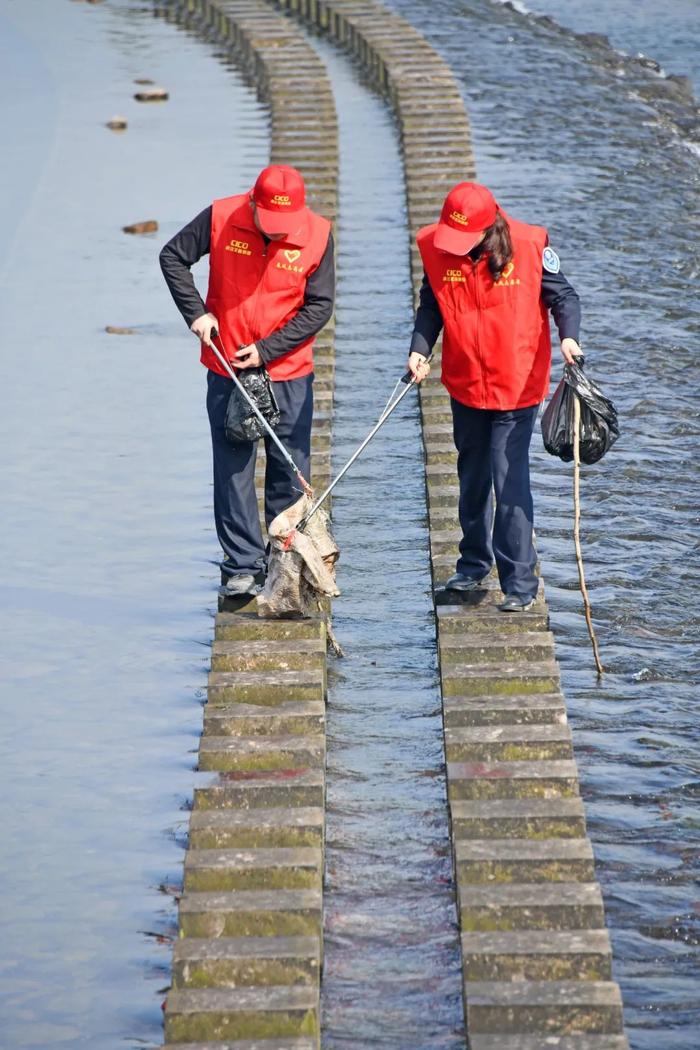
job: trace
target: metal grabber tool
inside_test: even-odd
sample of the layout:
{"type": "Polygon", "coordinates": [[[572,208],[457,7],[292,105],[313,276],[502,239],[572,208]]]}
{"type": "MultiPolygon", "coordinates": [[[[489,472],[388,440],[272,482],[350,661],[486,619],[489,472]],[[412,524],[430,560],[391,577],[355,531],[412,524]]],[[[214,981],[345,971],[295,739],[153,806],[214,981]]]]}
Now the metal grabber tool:
{"type": "MultiPolygon", "coordinates": [[[[403,399],[416,383],[415,378],[409,370],[397,382],[377,422],[369,433],[325,490],[314,502],[307,514],[302,518],[297,526],[297,531],[302,531],[327,498],[338,483],[358,458],[403,399]],[[405,388],[397,395],[397,391],[402,384],[405,388]]],[[[426,359],[427,363],[432,360],[433,355],[431,353],[426,359]]]]}
{"type": "Polygon", "coordinates": [[[304,494],[313,497],[313,490],[311,486],[295,463],[291,455],[273,429],[260,411],[257,405],[242,385],[226,357],[224,356],[225,350],[220,334],[216,329],[211,329],[210,339],[219,339],[224,354],[210,341],[209,345],[215,354],[218,360],[234,383],[270,437],[278,447],[284,458],[298,479],[304,494]]]}

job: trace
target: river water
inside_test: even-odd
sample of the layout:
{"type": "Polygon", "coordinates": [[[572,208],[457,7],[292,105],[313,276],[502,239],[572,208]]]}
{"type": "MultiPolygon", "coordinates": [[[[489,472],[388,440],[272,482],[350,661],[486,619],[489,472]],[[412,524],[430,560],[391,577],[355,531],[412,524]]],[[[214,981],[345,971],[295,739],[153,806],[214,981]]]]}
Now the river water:
{"type": "MultiPolygon", "coordinates": [[[[342,553],[337,579],[343,596],[334,603],[334,628],[347,652],[329,674],[327,727],[328,734],[325,958],[322,991],[324,1049],[379,1047],[389,1050],[456,1050],[464,1046],[459,950],[447,816],[440,698],[430,580],[424,482],[417,395],[409,394],[335,491],[333,506],[334,531],[342,553]]],[[[329,68],[338,109],[341,164],[333,466],[336,473],[372,426],[404,369],[412,300],[405,208],[399,193],[403,177],[397,132],[384,101],[359,84],[355,70],[330,44],[314,40],[329,68]]]]}
{"type": "MultiPolygon", "coordinates": [[[[149,4],[126,0],[96,6],[52,0],[0,0],[0,97],[5,129],[0,231],[0,301],[4,330],[0,460],[3,519],[0,583],[5,724],[2,767],[6,833],[0,871],[3,905],[0,999],[0,1047],[145,1047],[161,1042],[160,990],[168,984],[169,945],[174,909],[159,886],[180,880],[185,799],[191,798],[216,580],[202,369],[154,264],[157,246],[212,198],[250,184],[267,157],[267,118],[234,70],[213,59],[217,50],[149,16],[149,4]],[[144,108],[131,100],[134,78],[145,75],[173,89],[169,103],[144,108]],[[120,226],[147,217],[161,221],[156,237],[128,238],[120,226]],[[102,127],[118,111],[131,120],[124,136],[102,127]],[[104,324],[135,325],[135,337],[106,336],[104,324]]],[[[619,404],[624,435],[606,460],[584,473],[584,540],[591,594],[607,675],[596,682],[581,614],[570,540],[570,469],[533,446],[539,543],[598,866],[634,1050],[696,1050],[699,1026],[697,982],[700,763],[694,702],[698,677],[697,470],[697,196],[696,113],[657,73],[576,32],[608,33],[617,49],[651,53],[668,72],[696,75],[697,23],[686,0],[644,8],[647,19],[621,19],[614,4],[562,5],[563,27],[485,0],[390,0],[449,59],[461,82],[472,121],[479,174],[516,216],[545,223],[584,302],[584,337],[592,374],[619,404]]],[[[445,822],[438,710],[415,416],[407,406],[367,453],[334,501],[343,559],[336,625],[349,657],[333,671],[329,732],[328,955],[323,1014],[327,1045],[345,1046],[360,1025],[366,1045],[399,1046],[401,1034],[424,1018],[425,1046],[459,1045],[458,977],[445,822]],[[402,976],[385,941],[389,931],[408,964],[402,976]],[[397,870],[387,856],[402,860],[400,893],[382,893],[397,870]],[[384,995],[393,1004],[382,1043],[378,1017],[384,995]]],[[[410,324],[410,294],[403,262],[389,275],[376,258],[406,258],[402,224],[384,218],[399,182],[395,136],[379,102],[368,97],[338,61],[332,68],[344,107],[342,199],[335,464],[339,464],[376,413],[401,366],[410,324]],[[368,250],[379,232],[390,249],[368,250]]],[[[560,14],[545,0],[532,1],[538,12],[560,14]]]]}
{"type": "Polygon", "coordinates": [[[182,879],[183,801],[191,798],[215,602],[217,546],[210,513],[210,445],[204,405],[205,383],[196,345],[175,310],[157,266],[157,247],[212,199],[249,185],[268,158],[268,119],[236,71],[213,59],[211,47],[152,17],[150,5],[127,1],[96,6],[53,0],[3,0],[0,4],[0,102],[4,126],[0,234],[0,306],[3,322],[0,461],[2,504],[0,601],[4,730],[1,760],[4,838],[0,867],[3,915],[0,955],[0,1048],[113,1050],[162,1044],[161,990],[169,984],[170,944],[153,937],[172,934],[173,900],[157,888],[182,879]],[[132,100],[136,77],[149,77],[171,89],[171,99],[162,105],[142,105],[132,100]],[[159,233],[140,238],[124,235],[122,225],[152,217],[160,222],[159,233]],[[103,125],[115,112],[128,116],[129,130],[117,135],[103,125]],[[106,324],[136,326],[135,336],[107,336],[106,324]]]}
{"type": "MultiPolygon", "coordinates": [[[[606,459],[583,472],[583,552],[606,676],[597,682],[578,594],[571,531],[571,467],[545,455],[537,432],[532,443],[538,541],[599,876],[602,882],[630,1040],[634,1050],[696,1050],[700,1037],[698,982],[700,831],[700,771],[698,717],[700,593],[698,566],[698,335],[700,330],[697,111],[689,103],[672,109],[656,93],[663,78],[603,45],[489,0],[435,0],[428,7],[411,0],[391,0],[390,5],[420,28],[456,71],[470,113],[478,174],[514,216],[549,226],[550,239],[583,301],[583,339],[590,373],[619,406],[622,437],[606,459]]],[[[530,6],[565,19],[578,31],[608,32],[622,51],[648,50],[670,73],[694,72],[700,47],[697,5],[680,0],[665,4],[552,3],[536,0],[530,6]],[[667,21],[673,26],[672,52],[654,52],[653,40],[665,41],[667,21]],[[619,14],[632,6],[640,10],[630,23],[619,14]]]]}

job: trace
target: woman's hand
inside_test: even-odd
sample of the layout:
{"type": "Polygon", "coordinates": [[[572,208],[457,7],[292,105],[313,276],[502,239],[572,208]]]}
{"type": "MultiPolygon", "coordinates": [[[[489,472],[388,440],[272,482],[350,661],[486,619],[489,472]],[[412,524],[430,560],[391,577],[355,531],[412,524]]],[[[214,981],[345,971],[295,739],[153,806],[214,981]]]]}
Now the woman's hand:
{"type": "Polygon", "coordinates": [[[561,351],[565,361],[568,365],[574,363],[575,359],[582,354],[579,344],[572,338],[568,337],[561,340],[561,351]]]}
{"type": "Polygon", "coordinates": [[[234,356],[233,363],[236,368],[245,369],[258,367],[263,364],[256,344],[250,344],[250,345],[240,348],[234,356]]]}
{"type": "Polygon", "coordinates": [[[417,383],[419,383],[429,375],[430,371],[430,364],[423,355],[416,352],[409,353],[408,364],[408,368],[417,383]]]}

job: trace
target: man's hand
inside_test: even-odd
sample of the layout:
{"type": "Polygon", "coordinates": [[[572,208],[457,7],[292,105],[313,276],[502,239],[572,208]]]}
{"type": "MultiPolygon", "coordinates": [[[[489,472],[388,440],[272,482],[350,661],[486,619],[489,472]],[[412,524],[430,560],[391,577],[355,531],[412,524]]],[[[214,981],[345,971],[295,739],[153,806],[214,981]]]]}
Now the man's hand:
{"type": "Polygon", "coordinates": [[[408,368],[417,383],[419,383],[430,374],[430,365],[427,360],[423,355],[416,352],[409,353],[408,364],[408,368]]]}
{"type": "Polygon", "coordinates": [[[578,343],[573,338],[567,337],[561,341],[561,351],[565,361],[568,364],[572,364],[578,356],[580,356],[582,352],[578,343]]]}
{"type": "Polygon", "coordinates": [[[211,346],[211,335],[213,330],[218,333],[218,322],[214,315],[210,313],[206,313],[193,321],[190,327],[192,332],[204,343],[211,346]]]}
{"type": "Polygon", "coordinates": [[[250,344],[250,345],[240,348],[234,356],[233,363],[236,368],[245,369],[258,367],[263,363],[256,344],[250,344]]]}

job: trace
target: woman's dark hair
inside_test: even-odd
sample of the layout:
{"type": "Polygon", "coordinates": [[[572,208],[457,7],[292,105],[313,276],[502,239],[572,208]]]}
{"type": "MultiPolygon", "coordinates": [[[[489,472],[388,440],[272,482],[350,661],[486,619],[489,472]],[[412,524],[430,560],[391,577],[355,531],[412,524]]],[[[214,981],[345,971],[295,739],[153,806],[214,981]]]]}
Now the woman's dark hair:
{"type": "Polygon", "coordinates": [[[498,212],[495,221],[485,232],[485,236],[480,246],[482,251],[488,253],[488,264],[489,270],[494,280],[498,279],[506,265],[512,260],[513,252],[512,243],[508,223],[502,214],[498,212]]]}

